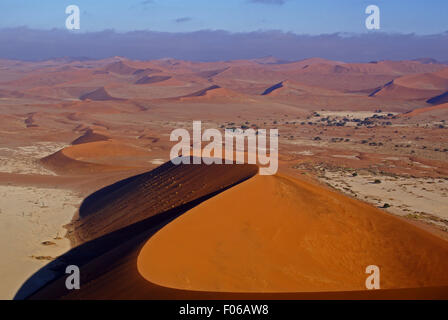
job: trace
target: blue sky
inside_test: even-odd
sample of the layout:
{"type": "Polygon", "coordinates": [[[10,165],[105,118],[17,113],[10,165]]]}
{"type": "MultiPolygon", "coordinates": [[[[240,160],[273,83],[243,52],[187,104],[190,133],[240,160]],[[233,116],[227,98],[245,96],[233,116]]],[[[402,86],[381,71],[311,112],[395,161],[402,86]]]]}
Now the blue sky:
{"type": "Polygon", "coordinates": [[[300,34],[315,34],[342,32],[362,33],[367,31],[364,25],[366,15],[364,11],[368,4],[377,4],[381,10],[381,32],[396,33],[435,34],[448,31],[448,20],[446,16],[448,9],[448,0],[275,0],[129,0],[125,1],[111,0],[0,0],[0,28],[24,26],[35,29],[65,28],[65,6],[72,4],[79,5],[81,13],[81,32],[89,32],[113,29],[119,32],[142,30],[177,32],[188,32],[207,29],[214,30],[224,30],[234,32],[246,32],[260,30],[278,30],[300,34]]]}

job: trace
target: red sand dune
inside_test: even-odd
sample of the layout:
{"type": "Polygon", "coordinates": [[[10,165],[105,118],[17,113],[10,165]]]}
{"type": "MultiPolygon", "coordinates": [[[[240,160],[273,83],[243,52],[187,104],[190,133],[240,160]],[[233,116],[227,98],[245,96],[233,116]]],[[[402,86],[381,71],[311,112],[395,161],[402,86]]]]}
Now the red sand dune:
{"type": "Polygon", "coordinates": [[[310,66],[319,65],[323,66],[324,65],[332,66],[337,65],[345,64],[344,62],[328,60],[329,59],[317,58],[307,58],[309,59],[305,59],[288,63],[274,64],[270,66],[273,70],[282,71],[299,70],[303,70],[310,67],[310,66]]]}
{"type": "Polygon", "coordinates": [[[213,85],[195,92],[187,95],[185,96],[183,96],[183,98],[194,97],[199,97],[204,96],[209,93],[209,92],[213,90],[220,89],[221,87],[217,85],[213,85]]]}
{"type": "Polygon", "coordinates": [[[235,91],[220,87],[219,85],[213,85],[195,92],[178,98],[182,101],[197,101],[195,102],[204,101],[208,101],[212,99],[214,100],[219,99],[225,99],[244,98],[245,96],[244,94],[236,92],[235,91]]]}
{"type": "Polygon", "coordinates": [[[442,114],[446,117],[448,114],[448,103],[444,103],[439,105],[427,107],[420,108],[412,110],[411,112],[405,113],[401,116],[407,117],[426,116],[433,116],[439,120],[443,119],[442,118],[442,114]]]}
{"type": "Polygon", "coordinates": [[[176,166],[169,162],[155,170],[136,177],[126,182],[112,187],[105,192],[99,193],[87,201],[80,210],[80,223],[75,223],[76,238],[78,243],[93,239],[145,219],[154,215],[179,206],[224,188],[240,180],[253,175],[257,172],[257,167],[253,165],[232,166],[228,165],[214,165],[210,166],[202,165],[182,165],[176,166]],[[133,213],[125,216],[123,210],[133,213]]]}
{"type": "Polygon", "coordinates": [[[135,84],[149,84],[161,82],[171,79],[171,76],[144,76],[136,81],[135,84]]]}
{"type": "Polygon", "coordinates": [[[131,164],[134,158],[141,156],[148,156],[149,152],[143,149],[131,146],[112,140],[100,141],[77,144],[67,147],[51,155],[41,159],[42,163],[49,168],[54,171],[61,174],[72,174],[96,172],[124,170],[132,168],[131,164]]]}
{"type": "Polygon", "coordinates": [[[24,93],[16,91],[12,91],[8,90],[0,89],[0,98],[22,98],[26,95],[24,93]]]}
{"type": "MultiPolygon", "coordinates": [[[[314,58],[293,62],[286,62],[270,57],[259,59],[207,63],[191,62],[172,59],[164,59],[152,61],[134,61],[118,57],[100,60],[82,62],[87,68],[79,68],[80,62],[72,61],[49,61],[24,66],[20,68],[35,68],[26,77],[15,75],[20,78],[5,83],[4,90],[14,90],[21,94],[43,95],[49,99],[79,97],[108,102],[114,98],[99,87],[98,92],[88,92],[88,88],[96,88],[100,85],[111,90],[113,86],[117,96],[131,98],[141,94],[140,98],[153,98],[150,92],[145,96],[130,84],[151,83],[174,88],[165,94],[155,88],[156,98],[167,98],[184,94],[180,87],[196,84],[210,85],[210,79],[221,87],[240,93],[258,95],[266,88],[285,79],[312,86],[340,91],[355,92],[372,91],[390,81],[407,74],[438,72],[447,66],[435,63],[424,63],[417,61],[383,61],[372,63],[346,63],[318,58],[314,58]],[[175,73],[176,77],[161,82],[152,77],[168,77],[175,73]]],[[[438,92],[424,99],[432,98],[443,92],[438,92]]],[[[417,96],[427,96],[428,91],[417,96]]]]}
{"type": "Polygon", "coordinates": [[[308,94],[315,95],[319,95],[323,96],[328,95],[337,96],[341,94],[340,92],[333,90],[321,88],[314,86],[307,85],[289,80],[285,80],[271,86],[267,88],[263,91],[261,95],[278,96],[295,96],[308,94]]]}
{"type": "Polygon", "coordinates": [[[190,290],[230,292],[298,292],[360,290],[365,289],[365,268],[370,264],[378,265],[381,270],[381,283],[383,289],[448,285],[448,243],[401,221],[373,207],[301,181],[284,176],[257,176],[197,206],[156,233],[143,247],[138,260],[138,270],[148,281],[166,287],[190,290]]]}
{"type": "Polygon", "coordinates": [[[316,63],[301,65],[300,68],[292,67],[294,64],[287,64],[275,66],[275,70],[280,71],[284,78],[319,87],[350,92],[370,89],[379,87],[402,75],[438,71],[447,67],[440,64],[424,64],[414,61],[383,61],[371,63],[340,63],[333,61],[324,61],[316,63]]]}
{"type": "Polygon", "coordinates": [[[206,70],[195,73],[195,75],[200,77],[203,78],[207,78],[205,79],[211,78],[227,70],[229,68],[227,67],[225,68],[209,70],[206,70]]]}
{"type": "Polygon", "coordinates": [[[279,59],[273,56],[267,56],[265,57],[252,59],[251,61],[253,61],[260,64],[264,64],[275,65],[291,63],[291,61],[290,61],[279,59]]]}
{"type": "Polygon", "coordinates": [[[446,298],[448,285],[448,243],[399,219],[366,204],[310,183],[284,176],[257,176],[245,181],[256,173],[256,167],[245,165],[189,165],[174,166],[168,163],[153,171],[121,181],[90,196],[81,207],[79,218],[74,221],[69,233],[75,243],[81,245],[60,258],[66,263],[81,265],[82,289],[69,292],[65,288],[64,268],[56,261],[50,268],[61,276],[38,291],[29,298],[38,299],[64,298],[69,299],[214,299],[218,298],[303,299],[349,298],[354,299],[403,298],[446,298]],[[381,267],[381,288],[391,290],[364,291],[365,267],[372,263],[381,267]],[[225,190],[229,186],[242,181],[239,185],[225,190]]]}
{"type": "Polygon", "coordinates": [[[398,99],[407,100],[428,99],[446,92],[448,88],[448,76],[443,69],[442,72],[416,74],[403,76],[388,83],[381,88],[371,93],[371,96],[377,96],[398,99]]]}
{"type": "Polygon", "coordinates": [[[447,103],[448,101],[448,91],[446,91],[446,92],[442,94],[431,98],[426,101],[427,103],[434,104],[440,104],[447,103]]]}
{"type": "Polygon", "coordinates": [[[87,100],[87,99],[95,101],[102,101],[113,100],[117,100],[117,98],[115,98],[109,95],[109,94],[104,87],[100,87],[100,88],[94,90],[86,93],[80,96],[79,99],[82,100],[87,100]]]}
{"type": "Polygon", "coordinates": [[[104,69],[105,71],[115,73],[122,75],[129,75],[134,73],[137,69],[131,67],[122,61],[118,61],[107,65],[104,69]]]}
{"type": "Polygon", "coordinates": [[[105,141],[110,139],[111,138],[107,135],[99,132],[90,128],[88,128],[84,134],[73,141],[71,144],[74,145],[92,142],[101,141],[105,141]]]}

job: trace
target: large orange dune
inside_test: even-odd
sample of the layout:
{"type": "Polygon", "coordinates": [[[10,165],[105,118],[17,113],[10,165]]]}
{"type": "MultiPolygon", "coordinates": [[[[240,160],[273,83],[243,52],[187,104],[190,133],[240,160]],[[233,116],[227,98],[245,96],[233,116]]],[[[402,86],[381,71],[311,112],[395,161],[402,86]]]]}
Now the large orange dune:
{"type": "Polygon", "coordinates": [[[50,299],[207,299],[227,298],[294,299],[339,298],[362,299],[395,298],[448,298],[448,242],[368,205],[308,182],[282,175],[270,176],[257,176],[257,167],[249,165],[174,165],[167,163],[153,171],[118,182],[95,193],[86,199],[69,230],[69,235],[78,246],[51,263],[26,282],[15,298],[50,299]],[[67,291],[65,287],[65,267],[68,263],[81,266],[81,290],[67,291]],[[365,268],[369,265],[380,266],[382,290],[365,291],[365,268]],[[36,285],[36,281],[50,272],[54,280],[46,285],[36,285]]]}
{"type": "Polygon", "coordinates": [[[377,265],[381,271],[381,286],[385,289],[448,285],[448,243],[403,222],[370,206],[298,180],[283,176],[257,176],[199,205],[168,225],[153,236],[142,249],[138,259],[138,270],[149,281],[159,285],[178,289],[229,292],[299,292],[360,290],[365,289],[366,266],[377,265]]]}

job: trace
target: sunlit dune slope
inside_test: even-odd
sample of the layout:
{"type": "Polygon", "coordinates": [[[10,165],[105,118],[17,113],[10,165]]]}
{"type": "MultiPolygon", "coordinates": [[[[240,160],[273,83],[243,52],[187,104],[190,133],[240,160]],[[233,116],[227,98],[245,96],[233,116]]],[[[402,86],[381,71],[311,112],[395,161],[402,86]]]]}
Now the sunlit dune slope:
{"type": "Polygon", "coordinates": [[[382,289],[448,285],[448,242],[441,240],[373,207],[317,186],[284,176],[257,176],[199,205],[166,226],[153,236],[144,246],[138,258],[138,271],[150,282],[167,287],[190,290],[238,292],[286,292],[365,290],[366,266],[373,265],[380,267],[382,289]]]}

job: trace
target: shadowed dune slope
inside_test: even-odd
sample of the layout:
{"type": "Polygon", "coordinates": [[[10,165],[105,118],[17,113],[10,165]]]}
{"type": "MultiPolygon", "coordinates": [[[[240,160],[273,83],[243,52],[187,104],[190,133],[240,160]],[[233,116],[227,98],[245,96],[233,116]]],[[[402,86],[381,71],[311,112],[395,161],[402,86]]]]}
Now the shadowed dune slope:
{"type": "Polygon", "coordinates": [[[171,79],[171,76],[143,76],[143,77],[139,79],[134,83],[137,84],[149,84],[161,82],[171,79]]]}
{"type": "Polygon", "coordinates": [[[366,266],[377,265],[381,271],[381,286],[385,289],[448,285],[448,243],[373,207],[317,186],[284,176],[257,176],[197,206],[156,233],[144,246],[138,258],[138,271],[149,281],[159,285],[178,289],[229,292],[299,292],[365,290],[366,266]]]}
{"type": "Polygon", "coordinates": [[[77,243],[85,242],[127,226],[152,216],[158,213],[177,207],[209,194],[225,188],[232,184],[255,174],[259,169],[254,165],[240,165],[236,166],[228,165],[174,165],[170,162],[167,163],[149,172],[117,183],[93,194],[86,199],[80,208],[78,220],[73,222],[73,227],[77,243]]]}
{"type": "Polygon", "coordinates": [[[71,144],[74,145],[92,142],[101,141],[106,141],[110,139],[110,137],[105,134],[95,131],[90,128],[86,130],[86,131],[83,135],[74,140],[71,144]]]}
{"type": "Polygon", "coordinates": [[[278,83],[264,90],[260,95],[279,96],[286,96],[290,95],[291,96],[295,96],[308,94],[315,95],[340,95],[341,93],[337,91],[333,90],[320,88],[315,86],[306,85],[289,80],[285,80],[278,83]]]}
{"type": "Polygon", "coordinates": [[[448,103],[448,91],[444,93],[440,95],[439,95],[427,100],[426,102],[432,104],[437,104],[448,103]]]}
{"type": "Polygon", "coordinates": [[[182,98],[199,97],[205,96],[210,91],[218,89],[222,88],[221,87],[217,85],[213,85],[195,92],[181,97],[182,98]]]}
{"type": "Polygon", "coordinates": [[[170,221],[203,201],[255,175],[258,171],[258,167],[254,165],[174,165],[169,162],[152,171],[123,180],[98,191],[86,198],[80,209],[79,217],[69,228],[69,234],[78,246],[49,264],[34,275],[24,284],[16,296],[17,300],[28,297],[34,292],[33,298],[59,298],[68,294],[63,283],[66,263],[81,266],[83,289],[76,293],[82,297],[99,298],[111,295],[110,298],[134,298],[151,297],[155,288],[137,273],[137,255],[141,247],[153,233],[170,221]],[[112,276],[115,280],[111,282],[113,290],[102,285],[100,278],[106,274],[112,276]],[[100,282],[100,291],[90,288],[100,282]],[[54,279],[48,285],[46,279],[54,279]]]}
{"type": "Polygon", "coordinates": [[[266,95],[270,94],[276,90],[282,88],[283,86],[283,82],[284,81],[280,82],[266,89],[262,94],[262,95],[266,95]]]}

